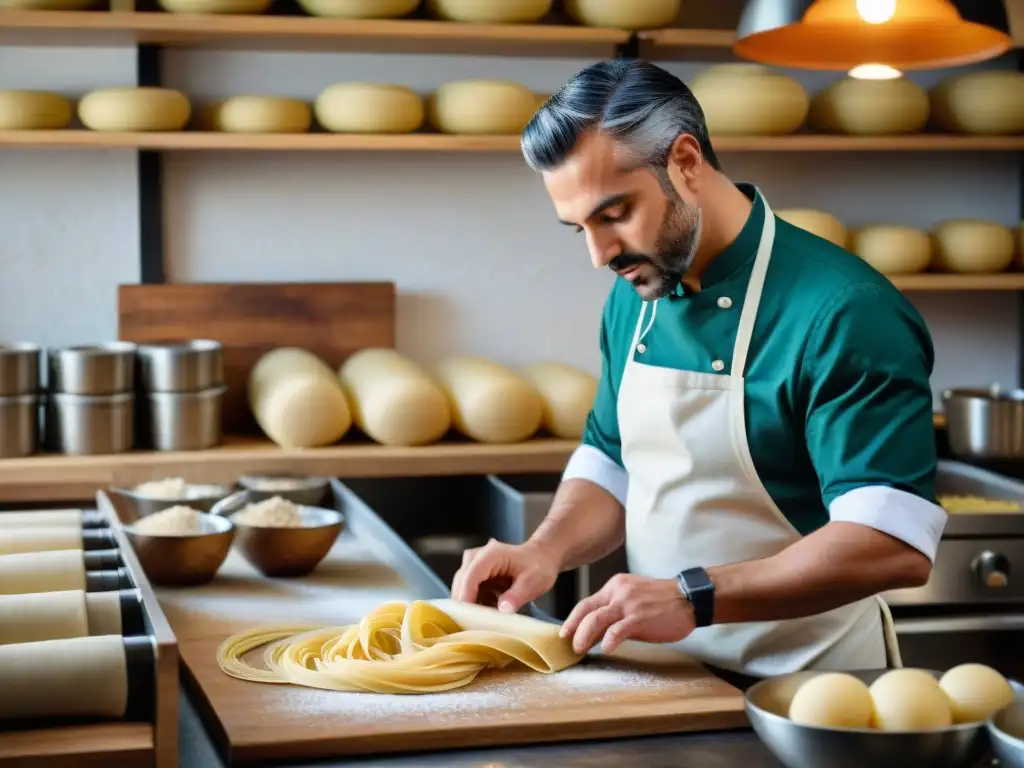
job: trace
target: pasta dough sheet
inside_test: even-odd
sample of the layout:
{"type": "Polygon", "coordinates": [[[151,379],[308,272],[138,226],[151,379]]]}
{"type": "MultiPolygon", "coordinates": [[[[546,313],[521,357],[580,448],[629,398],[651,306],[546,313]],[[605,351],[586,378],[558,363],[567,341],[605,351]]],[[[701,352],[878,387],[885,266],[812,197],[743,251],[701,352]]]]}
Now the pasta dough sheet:
{"type": "Polygon", "coordinates": [[[12,528],[41,527],[68,527],[80,529],[83,521],[83,515],[82,510],[40,510],[36,511],[0,512],[0,530],[12,528]]]}
{"type": "Polygon", "coordinates": [[[73,526],[63,525],[59,526],[34,527],[12,530],[5,529],[0,537],[0,555],[72,549],[82,549],[83,545],[81,526],[73,526]]]}
{"type": "Polygon", "coordinates": [[[85,607],[87,614],[88,634],[95,636],[106,635],[121,635],[123,631],[120,598],[120,594],[114,590],[110,592],[84,593],[85,607]]]}
{"type": "Polygon", "coordinates": [[[231,636],[217,649],[217,662],[224,673],[245,680],[269,683],[290,683],[308,687],[342,691],[361,691],[392,694],[417,694],[447,691],[469,685],[484,668],[502,668],[516,661],[537,673],[552,674],[576,664],[582,657],[571,650],[571,641],[559,637],[559,626],[521,615],[501,613],[491,608],[447,600],[384,603],[355,625],[323,628],[299,627],[259,628],[231,636]],[[241,659],[248,652],[262,646],[265,669],[254,668],[241,659]]]}
{"type": "Polygon", "coordinates": [[[0,646],[0,720],[68,716],[121,717],[125,713],[128,697],[127,667],[123,639],[119,636],[105,636],[62,639],[0,646]]]}
{"type": "Polygon", "coordinates": [[[87,615],[85,595],[84,591],[65,591],[39,594],[0,595],[0,645],[89,636],[89,624],[87,615]]]}
{"type": "Polygon", "coordinates": [[[76,548],[72,549],[0,555],[0,595],[39,593],[72,590],[84,590],[86,586],[86,573],[83,550],[76,548]]]}

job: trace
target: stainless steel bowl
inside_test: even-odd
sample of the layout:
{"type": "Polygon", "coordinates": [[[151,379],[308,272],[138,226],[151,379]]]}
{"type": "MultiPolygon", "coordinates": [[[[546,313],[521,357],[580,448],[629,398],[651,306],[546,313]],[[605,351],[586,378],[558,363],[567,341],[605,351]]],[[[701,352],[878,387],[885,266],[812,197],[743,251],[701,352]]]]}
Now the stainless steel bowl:
{"type": "MultiPolygon", "coordinates": [[[[965,768],[984,755],[987,746],[985,723],[958,725],[935,731],[889,732],[866,729],[812,727],[792,722],[787,715],[790,703],[800,685],[820,672],[810,671],[775,677],[760,681],[746,691],[745,697],[746,711],[754,731],[778,759],[789,768],[965,768]]],[[[849,673],[869,685],[888,670],[873,670],[849,673]]],[[[942,673],[932,671],[938,680],[942,673]]]]}
{"type": "Polygon", "coordinates": [[[142,387],[148,392],[197,392],[218,387],[223,383],[223,348],[219,342],[211,340],[195,340],[177,343],[141,344],[138,349],[138,370],[142,387]]]}
{"type": "Polygon", "coordinates": [[[1024,456],[1024,389],[1001,390],[996,384],[989,388],[957,388],[945,390],[942,396],[951,453],[955,456],[977,458],[1014,458],[1024,456]]]}
{"type": "Polygon", "coordinates": [[[323,502],[328,493],[330,482],[328,478],[285,474],[278,474],[240,477],[237,484],[248,492],[249,502],[260,502],[276,495],[302,506],[316,507],[323,502]]]}
{"type": "Polygon", "coordinates": [[[192,393],[178,392],[151,392],[146,395],[147,405],[148,443],[158,451],[202,450],[218,445],[222,436],[222,401],[227,388],[220,386],[214,388],[192,393]]]}
{"type": "Polygon", "coordinates": [[[109,495],[120,497],[122,508],[127,508],[128,514],[132,517],[145,517],[168,508],[179,505],[185,505],[201,512],[210,512],[216,503],[232,494],[232,489],[225,486],[213,484],[192,486],[199,492],[189,494],[182,498],[167,499],[143,496],[130,489],[116,488],[108,490],[109,495]]]}
{"type": "Polygon", "coordinates": [[[201,516],[202,533],[187,535],[155,535],[139,533],[133,524],[124,526],[124,531],[148,578],[154,585],[171,586],[196,586],[211,581],[229,554],[235,531],[230,521],[222,517],[205,514],[201,516]]]}
{"type": "Polygon", "coordinates": [[[23,395],[34,395],[39,391],[42,353],[39,347],[30,343],[0,343],[0,397],[7,397],[23,395]]]}
{"type": "Polygon", "coordinates": [[[126,342],[113,342],[107,344],[84,346],[75,346],[50,350],[48,357],[49,367],[48,388],[50,392],[83,395],[108,395],[133,391],[136,344],[126,342]]]}
{"type": "Polygon", "coordinates": [[[48,396],[46,423],[48,445],[59,452],[78,455],[115,454],[130,451],[134,443],[134,395],[130,393],[91,396],[60,393],[52,393],[48,396]]]}
{"type": "Polygon", "coordinates": [[[37,452],[39,448],[39,399],[37,395],[28,395],[0,397],[0,458],[8,458],[28,456],[37,452]]]}
{"type": "Polygon", "coordinates": [[[1018,698],[1014,703],[993,715],[986,724],[993,751],[1000,762],[1001,768],[1024,768],[1024,701],[1018,691],[1018,698]]]}

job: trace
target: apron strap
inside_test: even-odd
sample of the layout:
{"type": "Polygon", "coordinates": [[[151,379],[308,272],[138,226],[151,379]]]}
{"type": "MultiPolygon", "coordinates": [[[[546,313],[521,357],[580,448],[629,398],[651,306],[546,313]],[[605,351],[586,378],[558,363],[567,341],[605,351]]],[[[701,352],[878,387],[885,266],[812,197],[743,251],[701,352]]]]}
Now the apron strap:
{"type": "Polygon", "coordinates": [[[633,358],[637,346],[642,339],[650,330],[653,325],[655,319],[658,302],[656,301],[651,304],[652,312],[646,327],[643,326],[644,319],[648,302],[643,301],[635,329],[629,349],[627,351],[624,367],[629,365],[633,358]]]}
{"type": "Polygon", "coordinates": [[[765,216],[761,238],[749,280],[734,346],[730,376],[743,378],[750,343],[753,333],[775,237],[775,221],[773,212],[758,189],[755,194],[763,203],[765,216]]]}

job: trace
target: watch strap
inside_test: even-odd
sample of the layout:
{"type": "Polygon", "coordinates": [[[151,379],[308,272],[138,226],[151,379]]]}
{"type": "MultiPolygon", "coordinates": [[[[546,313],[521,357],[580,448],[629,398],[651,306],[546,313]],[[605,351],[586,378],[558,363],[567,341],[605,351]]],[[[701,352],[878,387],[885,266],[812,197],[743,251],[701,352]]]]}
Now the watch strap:
{"type": "Polygon", "coordinates": [[[697,567],[684,570],[677,575],[677,582],[680,590],[693,607],[696,628],[709,626],[713,623],[714,615],[714,585],[705,569],[697,567]]]}

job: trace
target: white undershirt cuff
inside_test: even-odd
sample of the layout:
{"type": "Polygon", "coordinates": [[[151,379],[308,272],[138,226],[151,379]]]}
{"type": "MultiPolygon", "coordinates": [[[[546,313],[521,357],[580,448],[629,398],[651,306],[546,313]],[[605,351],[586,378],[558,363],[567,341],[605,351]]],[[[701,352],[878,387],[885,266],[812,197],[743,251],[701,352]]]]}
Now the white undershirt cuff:
{"type": "Polygon", "coordinates": [[[934,563],[939,543],[949,515],[942,507],[911,493],[886,486],[864,486],[852,490],[838,497],[830,505],[829,510],[831,521],[859,523],[883,532],[905,543],[923,553],[934,563]]]}
{"type": "Polygon", "coordinates": [[[587,444],[582,444],[572,453],[561,480],[580,479],[587,480],[601,487],[618,500],[621,505],[625,506],[628,486],[628,474],[625,469],[604,453],[595,447],[587,444]]]}

